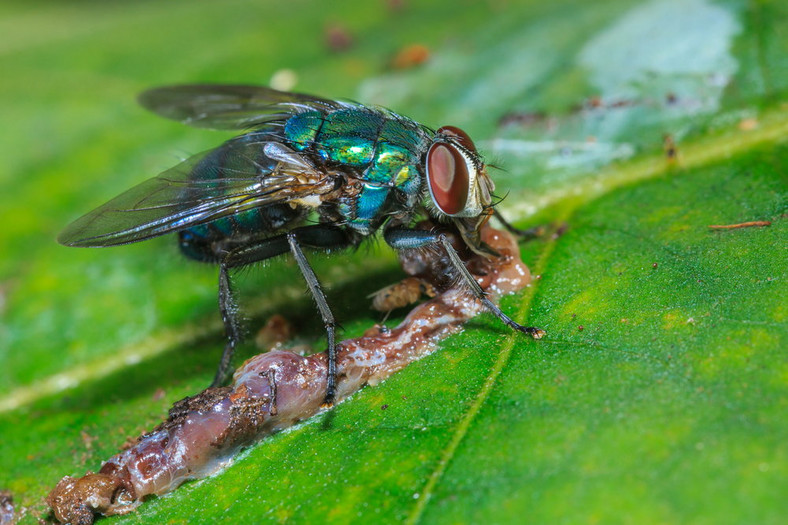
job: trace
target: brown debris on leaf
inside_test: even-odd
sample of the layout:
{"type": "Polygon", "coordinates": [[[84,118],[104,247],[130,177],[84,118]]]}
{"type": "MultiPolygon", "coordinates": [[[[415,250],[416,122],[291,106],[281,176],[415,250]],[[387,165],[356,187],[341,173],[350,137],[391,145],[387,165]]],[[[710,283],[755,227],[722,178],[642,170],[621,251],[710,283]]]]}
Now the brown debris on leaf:
{"type": "Polygon", "coordinates": [[[417,277],[408,277],[399,282],[386,287],[378,291],[371,295],[372,301],[371,308],[377,311],[386,312],[413,304],[419,301],[423,296],[430,297],[434,297],[437,293],[432,284],[425,280],[417,277]]]}
{"type": "Polygon", "coordinates": [[[324,29],[324,35],[323,39],[326,47],[332,52],[336,52],[337,53],[346,51],[352,47],[354,43],[354,39],[353,36],[346,26],[338,23],[333,23],[328,25],[324,29]]]}
{"type": "Polygon", "coordinates": [[[400,49],[392,59],[391,62],[391,67],[394,69],[410,69],[422,65],[428,61],[431,53],[427,46],[420,44],[411,44],[400,49]]]}
{"type": "Polygon", "coordinates": [[[287,319],[281,315],[277,314],[270,317],[259,331],[255,337],[255,343],[257,347],[262,350],[270,350],[278,348],[281,344],[291,339],[293,332],[293,328],[287,319]]]}
{"type": "MultiPolygon", "coordinates": [[[[80,478],[64,477],[47,498],[57,520],[90,525],[95,514],[111,515],[129,513],[148,496],[164,494],[175,489],[185,481],[213,474],[229,463],[239,450],[274,432],[284,429],[321,411],[326,388],[327,358],[325,352],[306,357],[278,349],[252,357],[235,372],[233,386],[209,389],[175,403],[166,421],[139,438],[133,446],[109,459],[96,474],[90,473],[80,478]]],[[[408,250],[400,253],[400,261],[406,273],[430,284],[437,293],[434,298],[414,308],[400,325],[393,329],[372,329],[359,338],[342,341],[338,346],[338,403],[366,385],[374,385],[436,349],[438,341],[460,330],[465,322],[486,309],[472,294],[454,285],[449,275],[449,260],[433,250],[408,250]]],[[[532,280],[528,268],[520,261],[517,241],[508,233],[485,227],[481,233],[484,242],[501,255],[496,258],[486,258],[466,250],[460,252],[468,268],[492,300],[524,288],[532,280]]]]}
{"type": "Polygon", "coordinates": [[[750,221],[746,222],[724,225],[709,225],[708,228],[714,230],[724,230],[745,228],[752,227],[764,227],[772,225],[771,221],[750,221]]]}
{"type": "Polygon", "coordinates": [[[4,490],[0,490],[0,525],[5,525],[14,523],[18,516],[16,516],[15,509],[11,492],[4,490]]]}
{"type": "Polygon", "coordinates": [[[79,479],[69,476],[62,478],[53,491],[47,496],[46,501],[59,521],[76,525],[89,525],[93,523],[95,514],[111,515],[128,513],[136,507],[135,502],[136,498],[126,479],[116,476],[104,474],[89,473],[79,479]]]}

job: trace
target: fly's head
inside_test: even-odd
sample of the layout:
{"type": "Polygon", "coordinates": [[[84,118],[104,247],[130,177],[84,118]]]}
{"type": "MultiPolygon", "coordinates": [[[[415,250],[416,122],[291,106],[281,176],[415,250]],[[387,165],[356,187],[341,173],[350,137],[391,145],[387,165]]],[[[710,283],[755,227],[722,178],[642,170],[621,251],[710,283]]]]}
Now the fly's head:
{"type": "Polygon", "coordinates": [[[431,206],[438,218],[450,219],[458,229],[467,245],[475,252],[484,255],[495,255],[494,251],[481,242],[479,231],[481,227],[489,218],[493,211],[491,194],[494,189],[493,183],[488,176],[483,162],[473,142],[465,132],[453,126],[444,126],[438,130],[431,146],[426,154],[426,174],[427,184],[431,198],[431,206]]]}

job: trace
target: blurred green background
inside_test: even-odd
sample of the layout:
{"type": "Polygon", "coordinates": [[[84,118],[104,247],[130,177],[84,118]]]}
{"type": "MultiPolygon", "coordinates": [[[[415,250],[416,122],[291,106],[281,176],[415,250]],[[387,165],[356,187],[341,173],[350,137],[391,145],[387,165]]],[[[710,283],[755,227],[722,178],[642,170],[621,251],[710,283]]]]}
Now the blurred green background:
{"type": "MultiPolygon", "coordinates": [[[[524,256],[539,280],[523,293],[505,299],[502,307],[519,321],[547,329],[548,338],[538,343],[509,333],[490,315],[482,315],[430,357],[326,414],[254,446],[223,473],[147,503],[119,522],[162,523],[268,522],[557,523],[780,523],[787,513],[788,432],[785,217],[788,179],[788,7],[781,1],[652,0],[648,1],[288,1],[3,2],[0,13],[0,489],[10,490],[26,524],[48,516],[42,499],[61,477],[98,469],[127,439],[157,424],[173,402],[208,385],[222,346],[214,268],[184,261],[170,237],[115,249],[85,250],[60,247],[53,239],[67,222],[191,154],[216,146],[230,134],[193,129],[149,115],[134,103],[137,93],[157,85],[201,82],[262,84],[385,106],[433,127],[450,124],[465,128],[492,164],[503,212],[520,226],[566,223],[567,233],[523,245],[524,256]],[[758,220],[772,226],[718,231],[707,226],[758,220]]],[[[311,257],[347,337],[357,336],[381,317],[369,310],[366,295],[401,276],[392,252],[378,243],[349,254],[311,257]]],[[[238,284],[251,335],[272,314],[285,312],[295,321],[300,339],[319,347],[322,327],[296,268],[285,259],[243,271],[238,284]]],[[[239,360],[257,352],[252,342],[241,349],[239,360]]]]}

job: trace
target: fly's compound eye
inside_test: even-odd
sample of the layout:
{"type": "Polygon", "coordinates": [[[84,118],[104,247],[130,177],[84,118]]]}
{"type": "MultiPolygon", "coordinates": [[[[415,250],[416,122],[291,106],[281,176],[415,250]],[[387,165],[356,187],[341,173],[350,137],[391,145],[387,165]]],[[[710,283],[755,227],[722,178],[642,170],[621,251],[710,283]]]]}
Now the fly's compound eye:
{"type": "Polygon", "coordinates": [[[465,212],[470,190],[471,170],[476,170],[472,163],[459,148],[450,143],[439,142],[432,145],[427,154],[426,170],[429,190],[435,204],[442,213],[449,215],[457,215],[465,212]]]}
{"type": "Polygon", "coordinates": [[[462,129],[452,126],[444,126],[438,129],[437,134],[450,137],[457,143],[476,155],[477,150],[471,138],[462,129]]]}

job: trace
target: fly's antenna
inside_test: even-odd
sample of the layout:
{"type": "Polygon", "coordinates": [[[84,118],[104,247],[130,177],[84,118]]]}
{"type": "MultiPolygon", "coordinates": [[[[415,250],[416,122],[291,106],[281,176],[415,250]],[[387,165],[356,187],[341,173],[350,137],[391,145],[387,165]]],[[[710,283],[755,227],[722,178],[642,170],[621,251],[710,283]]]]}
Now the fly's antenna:
{"type": "Polygon", "coordinates": [[[490,206],[494,208],[500,204],[509,196],[509,192],[508,191],[502,196],[496,195],[494,194],[490,196],[494,199],[494,203],[493,201],[490,206]]]}

